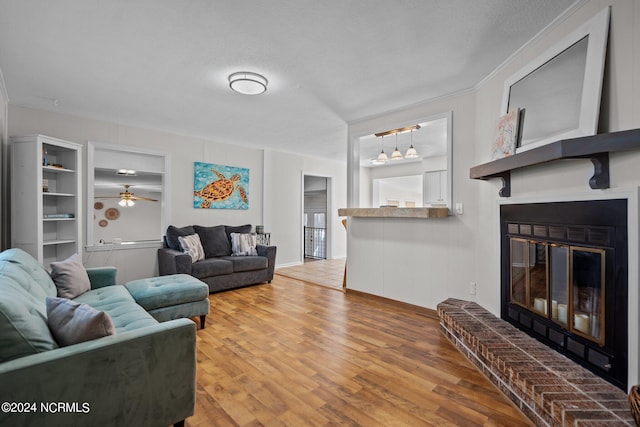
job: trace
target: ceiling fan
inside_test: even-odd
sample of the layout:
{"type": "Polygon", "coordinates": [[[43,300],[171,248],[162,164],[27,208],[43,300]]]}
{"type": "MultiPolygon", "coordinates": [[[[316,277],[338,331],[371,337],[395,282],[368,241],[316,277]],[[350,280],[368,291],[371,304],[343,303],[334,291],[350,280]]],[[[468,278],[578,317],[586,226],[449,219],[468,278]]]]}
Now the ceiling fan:
{"type": "Polygon", "coordinates": [[[135,202],[139,200],[146,201],[156,202],[159,200],[140,196],[135,196],[134,193],[130,192],[129,189],[132,185],[124,185],[125,191],[119,193],[119,196],[110,196],[96,197],[96,199],[104,199],[117,198],[121,199],[118,204],[123,207],[130,207],[134,206],[135,202]]]}

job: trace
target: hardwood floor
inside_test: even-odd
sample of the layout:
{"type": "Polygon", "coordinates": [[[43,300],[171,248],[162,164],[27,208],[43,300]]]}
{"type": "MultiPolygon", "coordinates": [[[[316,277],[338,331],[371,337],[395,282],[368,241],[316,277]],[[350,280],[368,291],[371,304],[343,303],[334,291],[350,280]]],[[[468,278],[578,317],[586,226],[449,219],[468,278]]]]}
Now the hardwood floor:
{"type": "Polygon", "coordinates": [[[440,332],[438,322],[409,310],[282,276],[277,274],[272,283],[210,295],[211,309],[205,329],[197,331],[198,367],[196,413],[185,422],[188,427],[215,426],[327,426],[331,425],[376,426],[462,425],[467,426],[522,426],[531,424],[477,369],[466,360],[440,332]]]}
{"type": "Polygon", "coordinates": [[[329,259],[306,261],[300,265],[289,267],[279,268],[275,271],[279,275],[297,279],[319,285],[343,289],[343,281],[346,258],[339,259],[329,259]]]}

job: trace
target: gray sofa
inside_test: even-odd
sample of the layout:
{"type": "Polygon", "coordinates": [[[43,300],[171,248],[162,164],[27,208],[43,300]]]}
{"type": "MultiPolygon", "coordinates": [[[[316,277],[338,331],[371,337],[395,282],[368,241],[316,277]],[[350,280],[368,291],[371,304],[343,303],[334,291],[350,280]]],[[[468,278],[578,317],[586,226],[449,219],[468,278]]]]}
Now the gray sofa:
{"type": "Polygon", "coordinates": [[[273,279],[275,267],[276,246],[256,245],[257,256],[232,256],[230,237],[231,233],[250,233],[252,229],[251,224],[239,226],[229,226],[221,225],[209,227],[194,225],[180,228],[173,226],[168,227],[164,240],[164,247],[158,250],[159,275],[184,274],[189,274],[206,283],[209,287],[211,293],[237,288],[260,283],[269,282],[273,279]],[[178,237],[198,234],[204,250],[205,256],[204,260],[193,262],[190,256],[182,251],[178,237]]]}
{"type": "Polygon", "coordinates": [[[87,269],[91,289],[70,301],[86,304],[110,315],[116,334],[62,347],[54,338],[48,322],[46,299],[57,295],[57,288],[46,269],[27,253],[19,249],[9,249],[0,254],[0,401],[9,403],[0,413],[0,426],[167,426],[171,424],[184,425],[184,419],[194,414],[195,404],[196,356],[196,326],[190,319],[178,319],[160,323],[135,302],[126,287],[115,284],[116,270],[112,267],[87,269]]]}

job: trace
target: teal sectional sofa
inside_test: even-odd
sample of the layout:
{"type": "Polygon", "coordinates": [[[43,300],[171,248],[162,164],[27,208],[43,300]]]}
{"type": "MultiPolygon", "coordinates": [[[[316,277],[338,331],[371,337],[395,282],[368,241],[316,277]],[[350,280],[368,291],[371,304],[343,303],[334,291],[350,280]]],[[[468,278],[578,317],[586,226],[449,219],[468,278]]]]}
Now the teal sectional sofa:
{"type": "Polygon", "coordinates": [[[185,418],[193,415],[195,406],[196,354],[196,326],[190,319],[177,319],[160,323],[136,303],[125,287],[115,284],[115,267],[87,269],[92,289],[72,300],[86,304],[108,314],[112,320],[116,334],[64,347],[57,345],[47,324],[46,298],[57,296],[56,286],[43,266],[21,249],[10,249],[0,253],[0,405],[0,426],[154,426],[183,425],[185,418]]]}

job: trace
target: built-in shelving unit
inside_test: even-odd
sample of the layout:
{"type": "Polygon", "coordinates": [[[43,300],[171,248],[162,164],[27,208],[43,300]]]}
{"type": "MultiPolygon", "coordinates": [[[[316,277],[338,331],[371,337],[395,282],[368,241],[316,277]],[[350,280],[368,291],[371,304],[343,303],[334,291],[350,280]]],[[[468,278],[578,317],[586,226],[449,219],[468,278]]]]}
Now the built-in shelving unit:
{"type": "Polygon", "coordinates": [[[63,260],[75,253],[81,253],[81,153],[82,145],[41,135],[11,138],[12,167],[11,172],[12,201],[11,208],[12,226],[11,233],[12,247],[22,248],[48,267],[51,262],[63,260]]]}
{"type": "Polygon", "coordinates": [[[594,165],[594,175],[589,179],[589,184],[592,189],[604,189],[609,188],[609,153],[614,152],[634,150],[640,149],[640,129],[630,130],[557,141],[549,144],[476,166],[470,169],[470,178],[484,180],[494,178],[501,178],[504,184],[498,194],[503,197],[510,197],[511,193],[510,183],[511,171],[556,160],[567,159],[589,159],[594,165]]]}

